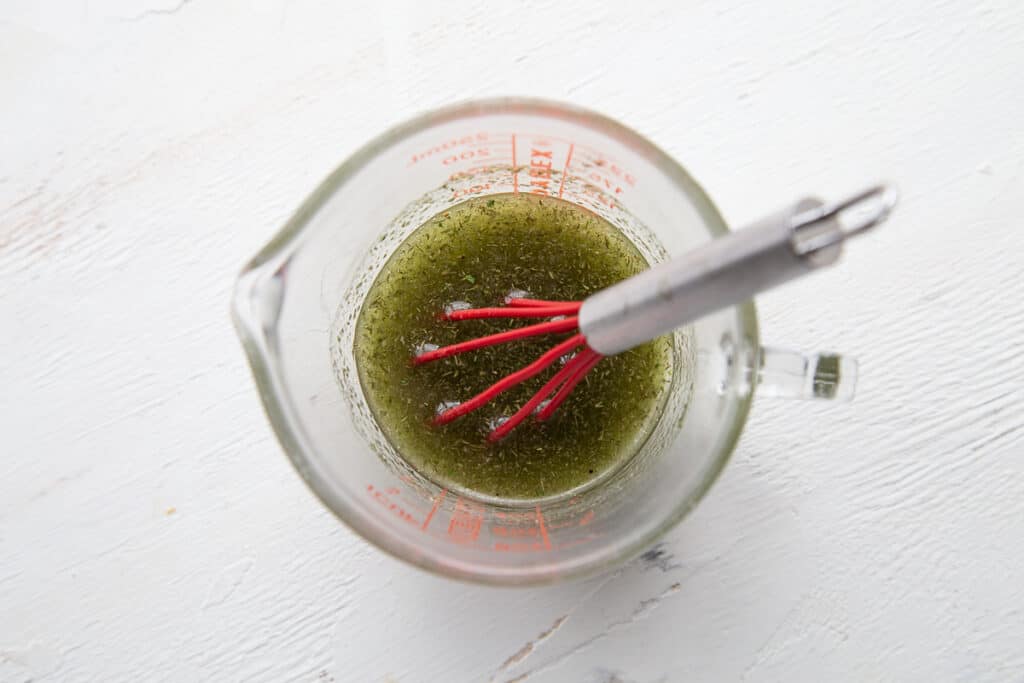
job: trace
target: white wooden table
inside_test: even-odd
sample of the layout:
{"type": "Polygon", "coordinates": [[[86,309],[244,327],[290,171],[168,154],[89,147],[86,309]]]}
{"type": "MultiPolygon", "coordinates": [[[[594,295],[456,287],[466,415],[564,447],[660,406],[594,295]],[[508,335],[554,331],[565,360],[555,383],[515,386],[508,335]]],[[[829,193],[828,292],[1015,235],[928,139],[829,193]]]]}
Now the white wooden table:
{"type": "Polygon", "coordinates": [[[4,0],[0,22],[0,681],[488,681],[653,683],[657,681],[1022,681],[1024,670],[1024,5],[1014,0],[759,4],[732,0],[607,4],[578,0],[525,5],[476,2],[438,6],[298,0],[4,0]],[[322,177],[365,140],[413,113],[460,98],[505,93],[554,97],[599,109],[639,129],[683,161],[735,225],[808,192],[834,196],[881,177],[900,183],[905,199],[889,226],[851,248],[842,266],[760,300],[765,337],[780,344],[841,350],[860,357],[862,377],[856,402],[840,406],[759,400],[733,462],[703,505],[646,558],[607,578],[537,590],[495,590],[447,582],[387,558],[335,521],[290,470],[264,418],[226,311],[234,276],[322,177]]]}

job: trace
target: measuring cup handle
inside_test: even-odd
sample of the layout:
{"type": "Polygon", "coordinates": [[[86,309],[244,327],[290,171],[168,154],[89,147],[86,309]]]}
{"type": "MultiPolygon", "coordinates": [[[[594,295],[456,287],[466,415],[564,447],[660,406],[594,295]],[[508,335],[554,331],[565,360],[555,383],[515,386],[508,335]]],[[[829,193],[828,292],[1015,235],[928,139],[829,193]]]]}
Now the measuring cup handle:
{"type": "Polygon", "coordinates": [[[858,374],[858,364],[855,359],[832,353],[808,354],[762,346],[760,357],[760,366],[757,371],[757,395],[799,399],[823,399],[849,401],[854,395],[858,374]]]}

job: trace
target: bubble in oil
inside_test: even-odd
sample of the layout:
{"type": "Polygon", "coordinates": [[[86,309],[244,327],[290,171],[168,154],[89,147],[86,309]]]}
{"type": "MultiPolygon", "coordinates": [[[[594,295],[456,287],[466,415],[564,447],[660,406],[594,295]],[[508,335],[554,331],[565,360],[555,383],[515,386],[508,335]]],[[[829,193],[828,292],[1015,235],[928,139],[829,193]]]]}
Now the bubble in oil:
{"type": "Polygon", "coordinates": [[[435,416],[437,416],[448,410],[452,409],[460,405],[462,401],[440,401],[435,408],[435,416]]]}
{"type": "Polygon", "coordinates": [[[487,432],[491,432],[497,429],[507,422],[511,418],[504,416],[499,416],[488,419],[485,424],[487,432]]]}
{"type": "Polygon", "coordinates": [[[445,305],[443,309],[445,315],[449,315],[455,311],[466,310],[473,308],[471,303],[464,301],[453,301],[445,305]]]}
{"type": "Polygon", "coordinates": [[[414,356],[420,356],[430,352],[435,351],[440,348],[437,344],[435,344],[428,342],[417,344],[414,348],[414,356]]]}

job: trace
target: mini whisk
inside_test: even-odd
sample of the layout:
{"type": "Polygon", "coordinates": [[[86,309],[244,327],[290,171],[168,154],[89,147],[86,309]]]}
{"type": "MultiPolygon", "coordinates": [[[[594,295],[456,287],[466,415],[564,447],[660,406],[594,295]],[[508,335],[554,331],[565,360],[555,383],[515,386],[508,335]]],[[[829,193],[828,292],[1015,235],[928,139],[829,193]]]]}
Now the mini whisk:
{"type": "Polygon", "coordinates": [[[589,296],[585,301],[553,301],[509,296],[503,306],[443,311],[441,318],[452,321],[486,318],[535,318],[547,321],[419,353],[412,360],[420,364],[489,346],[544,334],[572,334],[528,365],[502,379],[470,399],[443,409],[434,417],[434,424],[445,424],[483,406],[499,394],[539,374],[565,356],[569,359],[518,411],[498,424],[487,437],[492,441],[501,440],[533,413],[538,421],[546,421],[602,358],[625,351],[715,311],[743,302],[755,294],[837,261],[844,240],[883,222],[896,204],[897,195],[893,187],[879,184],[839,202],[827,204],[815,199],[803,199],[782,211],[710,243],[682,257],[666,262],[589,296]]]}

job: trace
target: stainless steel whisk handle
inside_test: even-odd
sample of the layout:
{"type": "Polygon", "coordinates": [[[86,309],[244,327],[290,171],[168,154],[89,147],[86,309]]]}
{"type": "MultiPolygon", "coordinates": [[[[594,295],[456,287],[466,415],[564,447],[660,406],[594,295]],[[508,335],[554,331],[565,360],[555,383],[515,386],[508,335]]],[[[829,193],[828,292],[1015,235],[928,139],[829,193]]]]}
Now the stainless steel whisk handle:
{"type": "Polygon", "coordinates": [[[627,350],[710,313],[746,301],[758,293],[835,262],[839,258],[843,241],[884,222],[899,199],[895,187],[879,184],[838,202],[826,203],[816,199],[803,199],[783,210],[688,253],[593,294],[584,301],[579,313],[579,326],[590,347],[604,355],[612,355],[627,350]]]}

